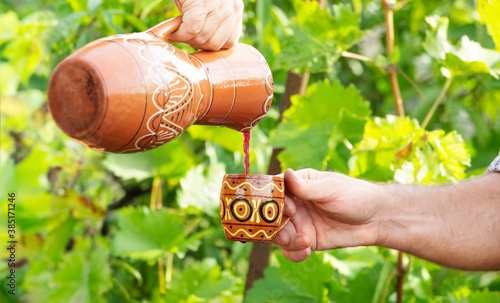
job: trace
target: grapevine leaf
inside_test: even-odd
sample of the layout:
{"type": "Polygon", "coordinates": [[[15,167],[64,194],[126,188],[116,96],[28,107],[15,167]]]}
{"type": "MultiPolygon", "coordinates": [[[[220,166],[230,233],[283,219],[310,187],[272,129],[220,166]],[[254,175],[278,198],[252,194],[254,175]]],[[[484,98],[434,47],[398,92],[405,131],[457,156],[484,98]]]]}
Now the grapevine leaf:
{"type": "Polygon", "coordinates": [[[445,17],[433,16],[429,16],[425,18],[425,20],[429,27],[426,31],[425,41],[421,44],[425,50],[428,54],[434,58],[439,60],[444,59],[446,54],[452,51],[453,47],[448,41],[448,37],[447,33],[448,29],[449,19],[445,17]]]}
{"type": "Polygon", "coordinates": [[[297,95],[292,97],[292,105],[283,113],[284,119],[274,134],[273,143],[275,147],[284,148],[278,156],[283,166],[290,167],[296,169],[309,167],[319,169],[323,169],[329,159],[338,160],[337,146],[345,139],[351,139],[361,136],[366,119],[371,113],[368,103],[364,100],[353,86],[345,87],[338,83],[331,84],[327,81],[313,84],[309,86],[304,96],[297,95]]]}
{"type": "Polygon", "coordinates": [[[192,125],[187,131],[191,136],[192,138],[207,141],[213,142],[218,144],[224,148],[229,151],[235,152],[239,151],[242,152],[243,141],[243,137],[241,133],[231,129],[223,127],[215,127],[196,125],[192,125]]]}
{"type": "Polygon", "coordinates": [[[437,156],[435,160],[439,165],[439,169],[434,172],[439,180],[448,180],[455,181],[465,178],[465,173],[464,171],[466,166],[470,166],[470,155],[461,136],[456,132],[445,133],[443,130],[430,131],[427,135],[429,142],[437,156]]]}
{"type": "Polygon", "coordinates": [[[356,148],[353,152],[353,157],[350,161],[350,165],[351,175],[379,181],[387,181],[392,179],[394,175],[394,163],[398,163],[402,164],[399,158],[406,156],[406,153],[412,152],[415,143],[419,143],[418,138],[423,135],[424,131],[420,129],[417,121],[406,118],[401,118],[391,115],[389,115],[384,118],[375,117],[366,123],[362,141],[357,144],[356,148]]]}
{"type": "Polygon", "coordinates": [[[213,163],[207,167],[200,165],[192,168],[180,182],[181,187],[178,193],[178,198],[177,200],[180,208],[185,209],[190,207],[214,217],[218,217],[219,202],[218,204],[219,199],[221,184],[225,171],[224,165],[220,163],[213,163]]]}
{"type": "MultiPolygon", "coordinates": [[[[16,168],[13,160],[6,151],[0,148],[0,172],[1,176],[11,176],[15,174],[16,168]]],[[[2,177],[0,181],[0,192],[4,193],[13,192],[15,188],[14,187],[14,183],[12,178],[2,177]]]]}
{"type": "Polygon", "coordinates": [[[189,263],[186,267],[174,274],[175,278],[167,291],[166,301],[171,302],[193,302],[188,299],[210,300],[220,296],[223,292],[232,288],[237,281],[238,280],[227,271],[222,271],[220,266],[216,263],[215,259],[207,258],[199,262],[194,263],[189,263]]]}
{"type": "Polygon", "coordinates": [[[490,1],[483,0],[477,1],[478,7],[477,5],[477,10],[481,17],[481,22],[485,24],[496,46],[496,50],[500,52],[500,24],[498,21],[498,17],[500,14],[500,3],[497,1],[490,1]]]}
{"type": "Polygon", "coordinates": [[[372,267],[377,263],[382,262],[383,258],[378,247],[356,247],[354,248],[347,248],[339,250],[330,250],[325,255],[325,261],[330,262],[335,269],[341,274],[350,279],[354,278],[358,273],[363,271],[367,268],[372,267]]]}
{"type": "Polygon", "coordinates": [[[157,177],[171,179],[179,179],[185,175],[192,165],[194,161],[194,156],[192,151],[179,138],[168,143],[161,147],[151,150],[146,153],[124,154],[109,154],[103,162],[106,167],[116,175],[126,180],[133,179],[139,181],[150,178],[157,177]]]}
{"type": "Polygon", "coordinates": [[[379,181],[388,181],[393,179],[401,184],[412,184],[416,183],[423,184],[447,181],[456,181],[465,177],[465,168],[470,165],[470,155],[461,136],[455,132],[446,133],[441,130],[427,132],[421,128],[416,120],[389,115],[384,118],[375,117],[366,123],[363,138],[356,146],[352,153],[352,157],[349,162],[351,175],[379,181]]]}
{"type": "Polygon", "coordinates": [[[426,32],[426,38],[422,45],[427,52],[442,65],[442,72],[445,77],[455,77],[470,74],[487,73],[498,79],[497,67],[500,61],[500,53],[493,50],[482,48],[480,44],[471,40],[466,36],[462,36],[459,45],[453,45],[449,42],[447,33],[448,29],[448,18],[435,16],[430,16],[425,18],[429,28],[426,32]]]}
{"type": "Polygon", "coordinates": [[[111,247],[113,255],[128,257],[135,259],[148,260],[153,260],[163,255],[168,252],[178,252],[181,244],[186,241],[185,229],[183,225],[184,219],[182,215],[173,213],[166,209],[162,209],[155,211],[145,208],[136,208],[128,207],[117,212],[117,217],[118,229],[112,238],[111,247]]]}
{"type": "Polygon", "coordinates": [[[347,285],[343,286],[339,282],[334,280],[330,285],[330,289],[329,296],[331,300],[340,303],[358,302],[361,303],[372,303],[372,297],[375,292],[379,276],[374,277],[373,273],[379,273],[381,270],[380,266],[376,267],[358,273],[355,278],[349,281],[347,285]]]}
{"type": "Polygon", "coordinates": [[[298,72],[309,71],[314,73],[327,70],[339,57],[342,51],[346,50],[361,39],[362,32],[359,28],[360,19],[359,15],[353,11],[350,5],[344,4],[333,5],[333,16],[326,10],[320,8],[318,2],[314,1],[295,1],[294,4],[297,16],[291,20],[289,27],[284,31],[289,34],[285,38],[282,50],[276,62],[281,67],[294,70],[298,72]]]}
{"type": "Polygon", "coordinates": [[[100,246],[91,250],[86,250],[81,248],[65,255],[64,259],[57,271],[54,274],[52,287],[54,287],[54,291],[50,294],[50,302],[105,302],[103,295],[111,286],[111,272],[108,259],[108,252],[100,246]]]}
{"type": "Polygon", "coordinates": [[[316,125],[308,129],[302,129],[298,126],[290,123],[290,125],[282,124],[278,128],[275,135],[276,141],[275,146],[284,149],[277,155],[283,167],[290,167],[295,169],[308,168],[322,169],[324,165],[324,161],[328,154],[327,142],[332,132],[334,126],[330,124],[316,125]]]}
{"type": "Polygon", "coordinates": [[[283,302],[326,302],[326,283],[331,280],[334,270],[331,264],[323,261],[323,253],[313,252],[309,258],[304,261],[299,263],[295,263],[278,254],[277,257],[280,267],[269,266],[266,270],[263,279],[258,280],[248,292],[245,301],[249,303],[258,302],[268,302],[269,300],[276,303],[283,302]]]}
{"type": "Polygon", "coordinates": [[[493,303],[500,302],[500,292],[496,291],[497,292],[491,292],[486,289],[487,290],[481,291],[477,291],[472,293],[468,296],[466,301],[469,303],[493,303]]]}
{"type": "Polygon", "coordinates": [[[454,77],[469,74],[486,73],[491,75],[498,79],[498,74],[493,68],[500,60],[500,53],[495,51],[482,48],[477,42],[472,41],[471,42],[467,36],[463,36],[461,40],[461,47],[453,53],[447,53],[443,62],[445,68],[449,70],[452,77],[454,77]]]}
{"type": "Polygon", "coordinates": [[[103,1],[104,0],[88,0],[87,3],[87,10],[91,13],[95,13],[100,6],[102,5],[103,1]]]}

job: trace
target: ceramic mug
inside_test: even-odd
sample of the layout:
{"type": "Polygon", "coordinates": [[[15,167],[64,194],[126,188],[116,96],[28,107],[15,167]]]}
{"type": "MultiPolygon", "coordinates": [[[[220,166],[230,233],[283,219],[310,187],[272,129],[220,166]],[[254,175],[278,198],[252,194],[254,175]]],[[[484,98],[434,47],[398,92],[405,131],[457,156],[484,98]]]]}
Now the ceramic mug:
{"type": "Polygon", "coordinates": [[[220,200],[220,214],[225,235],[227,240],[246,242],[271,242],[279,231],[286,225],[290,218],[283,214],[285,199],[285,183],[282,176],[261,175],[253,174],[226,174],[223,179],[220,200]]]}

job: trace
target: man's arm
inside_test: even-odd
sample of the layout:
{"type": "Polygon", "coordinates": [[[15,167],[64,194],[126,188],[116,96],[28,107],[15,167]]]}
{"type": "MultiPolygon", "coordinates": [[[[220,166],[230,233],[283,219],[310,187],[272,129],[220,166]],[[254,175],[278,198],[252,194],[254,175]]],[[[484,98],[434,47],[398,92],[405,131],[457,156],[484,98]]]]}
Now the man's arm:
{"type": "Polygon", "coordinates": [[[457,184],[431,187],[392,185],[380,185],[336,173],[323,172],[307,169],[295,172],[288,169],[285,173],[286,188],[292,195],[286,198],[285,212],[292,219],[277,236],[273,241],[283,249],[284,256],[293,261],[301,261],[307,258],[312,250],[326,250],[347,247],[376,245],[400,250],[445,266],[467,270],[500,270],[500,173],[493,173],[457,184]]]}
{"type": "Polygon", "coordinates": [[[400,186],[396,185],[383,186],[383,203],[384,207],[379,214],[379,236],[376,245],[397,249],[445,266],[466,270],[500,270],[500,173],[492,173],[487,175],[457,184],[445,186],[425,187],[400,186]]]}

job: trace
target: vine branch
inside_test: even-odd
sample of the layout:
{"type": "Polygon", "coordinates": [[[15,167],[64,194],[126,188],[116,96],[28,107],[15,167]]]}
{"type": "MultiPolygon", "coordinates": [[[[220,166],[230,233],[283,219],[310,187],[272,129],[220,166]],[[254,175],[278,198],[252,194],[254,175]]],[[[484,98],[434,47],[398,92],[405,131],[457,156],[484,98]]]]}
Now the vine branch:
{"type": "Polygon", "coordinates": [[[373,60],[365,56],[358,54],[345,51],[344,50],[341,54],[341,56],[347,58],[356,59],[361,61],[373,63],[373,60]]]}
{"type": "MultiPolygon", "coordinates": [[[[382,0],[382,4],[384,9],[386,32],[386,48],[388,58],[392,54],[394,47],[394,19],[393,6],[394,2],[388,2],[388,0],[382,0]]],[[[405,116],[402,97],[399,86],[395,64],[391,63],[388,68],[389,72],[390,81],[395,103],[395,105],[398,116],[403,117],[405,116]]],[[[396,285],[397,297],[396,303],[401,303],[403,296],[403,289],[404,279],[406,271],[403,264],[403,253],[398,251],[398,258],[396,272],[397,270],[397,281],[396,285]]]]}
{"type": "MultiPolygon", "coordinates": [[[[397,72],[401,74],[422,98],[425,102],[427,100],[424,93],[422,91],[418,86],[402,69],[397,66],[395,66],[397,72]]],[[[340,55],[345,58],[355,59],[361,61],[370,63],[374,63],[373,60],[368,57],[358,54],[350,52],[344,51],[340,55]]]]}
{"type": "Polygon", "coordinates": [[[452,77],[448,78],[447,79],[439,95],[432,106],[421,125],[422,128],[425,129],[437,108],[440,104],[444,98],[452,82],[452,77]]]}
{"type": "MultiPolygon", "coordinates": [[[[152,184],[150,204],[150,209],[155,210],[159,210],[163,207],[162,200],[162,179],[158,177],[155,177],[152,184]]],[[[166,286],[165,263],[165,256],[163,255],[158,258],[158,267],[159,289],[161,295],[166,296],[166,286]]]]}
{"type": "Polygon", "coordinates": [[[421,97],[425,102],[427,99],[422,91],[414,81],[400,68],[397,65],[396,67],[396,71],[402,75],[407,81],[415,90],[421,97]]]}
{"type": "MultiPolygon", "coordinates": [[[[392,54],[394,47],[394,17],[392,7],[390,3],[386,0],[382,0],[384,11],[386,30],[386,48],[388,57],[392,54]]],[[[403,102],[398,82],[396,69],[395,64],[391,63],[388,68],[390,81],[394,99],[396,108],[397,115],[403,117],[405,116],[404,111],[403,102]]]]}

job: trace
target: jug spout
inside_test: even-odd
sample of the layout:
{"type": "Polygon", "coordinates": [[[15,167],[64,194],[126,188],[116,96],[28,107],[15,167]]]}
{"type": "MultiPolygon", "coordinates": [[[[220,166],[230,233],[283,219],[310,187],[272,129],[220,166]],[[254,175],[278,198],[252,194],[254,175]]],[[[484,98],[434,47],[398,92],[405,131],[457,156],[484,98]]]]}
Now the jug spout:
{"type": "Polygon", "coordinates": [[[158,25],[145,32],[112,36],[97,40],[81,48],[60,63],[51,75],[48,90],[49,109],[57,125],[70,137],[90,147],[104,152],[117,153],[128,153],[144,151],[163,145],[178,136],[194,123],[205,125],[225,126],[240,131],[248,130],[257,124],[268,112],[273,96],[273,82],[271,72],[263,56],[253,47],[239,43],[234,48],[214,52],[202,51],[189,55],[165,42],[165,38],[179,26],[181,18],[174,18],[158,25]]]}

